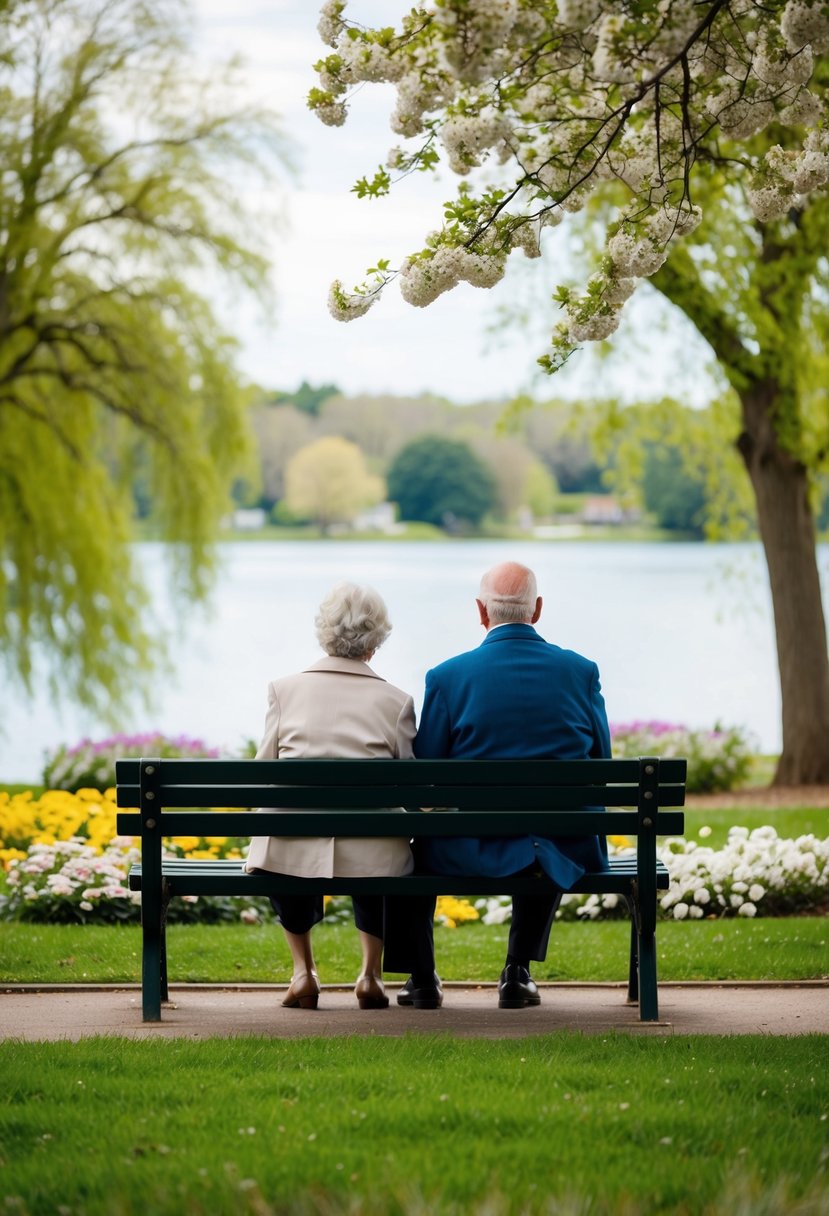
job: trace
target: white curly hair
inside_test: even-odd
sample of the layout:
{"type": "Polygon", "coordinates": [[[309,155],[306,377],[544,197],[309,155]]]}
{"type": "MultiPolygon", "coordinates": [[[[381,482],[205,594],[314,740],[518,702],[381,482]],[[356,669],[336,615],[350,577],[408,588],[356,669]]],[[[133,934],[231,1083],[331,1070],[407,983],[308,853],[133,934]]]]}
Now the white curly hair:
{"type": "Polygon", "coordinates": [[[349,582],[341,582],[331,589],[320,605],[315,621],[317,637],[322,649],[330,656],[363,660],[377,650],[389,636],[392,628],[385,602],[375,589],[349,582]]]}

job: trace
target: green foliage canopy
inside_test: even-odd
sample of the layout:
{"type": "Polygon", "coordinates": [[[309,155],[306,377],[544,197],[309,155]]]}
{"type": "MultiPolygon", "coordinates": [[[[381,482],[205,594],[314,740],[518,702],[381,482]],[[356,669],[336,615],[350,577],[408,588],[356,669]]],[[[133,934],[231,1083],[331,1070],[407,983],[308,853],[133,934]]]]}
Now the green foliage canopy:
{"type": "Polygon", "coordinates": [[[134,688],[137,667],[156,645],[142,612],[148,598],[130,552],[133,475],[140,468],[158,536],[173,543],[175,586],[195,598],[209,586],[212,539],[230,484],[247,451],[247,429],[232,344],[193,284],[219,272],[244,288],[261,289],[266,265],[243,234],[244,208],[226,183],[262,171],[279,145],[271,119],[227,102],[231,78],[201,82],[190,72],[183,11],[173,0],[18,0],[0,11],[0,204],[0,638],[7,675],[30,687],[40,659],[53,670],[55,690],[107,714],[134,688]]]}
{"type": "Polygon", "coordinates": [[[465,442],[434,435],[426,435],[409,442],[397,455],[388,473],[388,497],[399,505],[401,519],[427,522],[452,529],[460,525],[477,525],[497,501],[494,480],[488,468],[465,442]]]}

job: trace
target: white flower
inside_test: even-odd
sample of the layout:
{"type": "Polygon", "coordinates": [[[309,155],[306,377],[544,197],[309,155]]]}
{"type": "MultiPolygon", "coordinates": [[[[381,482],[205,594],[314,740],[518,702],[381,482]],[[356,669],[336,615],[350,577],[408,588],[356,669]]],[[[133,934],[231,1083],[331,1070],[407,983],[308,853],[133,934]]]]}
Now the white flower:
{"type": "Polygon", "coordinates": [[[707,838],[712,834],[712,830],[709,826],[705,825],[699,829],[698,834],[700,838],[707,838]]]}
{"type": "Polygon", "coordinates": [[[314,111],[319,119],[324,125],[337,127],[344,125],[347,115],[347,108],[344,103],[336,101],[332,101],[314,106],[314,111]]]}
{"type": "Polygon", "coordinates": [[[750,902],[743,902],[738,909],[738,915],[748,917],[754,917],[757,912],[756,906],[750,902]]]}
{"type": "Polygon", "coordinates": [[[603,6],[601,0],[559,0],[557,7],[557,18],[560,24],[569,29],[584,31],[593,23],[600,14],[603,6]]]}
{"type": "Polygon", "coordinates": [[[336,45],[343,26],[341,15],[345,7],[344,0],[326,0],[320,11],[321,15],[317,27],[318,32],[323,42],[333,47],[336,45]]]}
{"type": "Polygon", "coordinates": [[[757,904],[763,897],[765,893],[765,888],[758,883],[756,883],[751,885],[748,892],[748,898],[752,903],[757,904]]]}
{"type": "Polygon", "coordinates": [[[783,13],[780,23],[780,28],[789,50],[795,52],[808,45],[819,53],[829,50],[829,17],[824,6],[811,0],[789,0],[783,13]]]}
{"type": "Polygon", "coordinates": [[[350,293],[346,292],[340,280],[335,280],[329,289],[328,304],[329,311],[334,318],[341,321],[348,321],[364,315],[374,304],[380,295],[379,291],[368,293],[350,293]]]}
{"type": "Polygon", "coordinates": [[[590,341],[602,341],[609,337],[618,327],[620,319],[620,311],[612,310],[604,313],[600,312],[579,320],[573,319],[569,324],[569,332],[570,340],[575,343],[590,341]]]}
{"type": "Polygon", "coordinates": [[[767,182],[763,184],[755,184],[750,182],[746,189],[746,196],[752,211],[756,218],[762,222],[767,222],[780,218],[787,213],[794,199],[794,190],[783,182],[777,183],[767,182]]]}
{"type": "Polygon", "coordinates": [[[681,920],[687,918],[689,914],[689,906],[684,903],[678,903],[674,908],[673,915],[675,920],[681,920]]]}
{"type": "Polygon", "coordinates": [[[648,236],[638,237],[621,229],[608,240],[607,250],[613,262],[616,273],[621,278],[629,278],[646,277],[656,272],[664,263],[668,255],[667,245],[661,244],[648,236]]]}

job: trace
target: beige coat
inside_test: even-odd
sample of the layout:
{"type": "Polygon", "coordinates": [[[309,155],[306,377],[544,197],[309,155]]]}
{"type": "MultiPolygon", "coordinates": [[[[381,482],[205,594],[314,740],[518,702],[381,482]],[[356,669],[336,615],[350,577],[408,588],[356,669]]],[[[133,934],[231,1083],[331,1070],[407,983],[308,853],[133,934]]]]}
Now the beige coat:
{"type": "MultiPolygon", "coordinates": [[[[271,683],[264,735],[256,759],[297,758],[412,758],[415,729],[413,698],[381,678],[365,662],[326,656],[306,670],[271,683]]],[[[253,837],[245,867],[310,877],[403,875],[413,870],[412,854],[406,838],[301,838],[253,837]]]]}

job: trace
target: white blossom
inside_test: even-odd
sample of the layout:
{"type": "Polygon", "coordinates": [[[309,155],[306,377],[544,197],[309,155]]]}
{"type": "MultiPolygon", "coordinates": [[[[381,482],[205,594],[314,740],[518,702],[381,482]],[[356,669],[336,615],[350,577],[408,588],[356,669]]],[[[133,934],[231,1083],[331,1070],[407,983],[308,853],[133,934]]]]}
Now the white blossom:
{"type": "Polygon", "coordinates": [[[599,341],[608,338],[618,327],[621,313],[617,310],[611,310],[606,312],[588,316],[582,320],[572,319],[569,324],[569,333],[571,341],[575,343],[586,341],[599,341]]]}
{"type": "Polygon", "coordinates": [[[701,207],[695,206],[682,206],[675,208],[666,206],[661,208],[650,217],[647,222],[647,229],[657,242],[666,242],[674,237],[684,237],[694,231],[701,221],[702,217],[701,207]]]}
{"type": "Polygon", "coordinates": [[[348,321],[364,315],[373,305],[378,297],[379,292],[371,294],[351,293],[346,292],[340,280],[335,280],[329,289],[328,304],[329,311],[334,318],[341,321],[348,321]]]}
{"type": "Polygon", "coordinates": [[[668,255],[668,247],[649,236],[640,237],[621,229],[608,240],[607,249],[619,278],[645,277],[654,273],[663,265],[668,255]]]}
{"type": "Polygon", "coordinates": [[[793,202],[795,195],[794,189],[783,182],[776,183],[767,181],[758,183],[750,182],[746,189],[747,200],[755,217],[762,222],[769,222],[779,218],[786,214],[793,202]]]}
{"type": "Polygon", "coordinates": [[[448,154],[450,168],[459,175],[467,174],[471,168],[480,165],[483,152],[509,137],[511,130],[509,122],[495,111],[491,110],[476,114],[457,114],[447,120],[441,131],[441,140],[448,154]]]}
{"type": "Polygon", "coordinates": [[[781,17],[780,28],[789,50],[795,52],[808,45],[819,53],[829,50],[829,16],[824,5],[814,0],[789,0],[781,17]]]}
{"type": "MultiPolygon", "coordinates": [[[[790,0],[784,5],[759,6],[755,0],[734,0],[712,13],[702,36],[696,37],[704,9],[696,0],[659,0],[645,9],[590,0],[561,0],[556,7],[539,0],[451,0],[410,10],[391,33],[349,21],[343,0],[325,0],[319,19],[320,38],[333,49],[320,66],[321,85],[309,102],[323,123],[336,126],[347,120],[345,94],[357,82],[388,84],[396,94],[390,126],[403,139],[422,137],[419,148],[393,148],[386,165],[403,170],[439,154],[451,172],[466,179],[445,228],[427,250],[403,261],[400,277],[403,297],[421,308],[462,280],[488,288],[500,279],[508,253],[516,249],[538,258],[540,229],[560,222],[564,213],[581,211],[600,185],[617,177],[634,197],[617,206],[607,247],[612,267],[602,299],[580,300],[554,332],[552,369],[577,342],[602,340],[615,330],[634,282],[657,273],[677,240],[692,233],[702,218],[694,199],[695,163],[727,162],[755,217],[764,224],[780,218],[829,186],[829,112],[816,71],[819,56],[829,50],[829,5],[823,0],[790,0]],[[750,140],[771,125],[786,127],[785,147],[765,155],[750,140]],[[497,247],[480,245],[480,233],[497,234],[497,247]]],[[[346,294],[340,284],[334,315],[352,319],[370,308],[363,291],[346,294]]]]}
{"type": "Polygon", "coordinates": [[[603,5],[602,0],[559,0],[558,7],[558,21],[565,27],[570,29],[584,31],[595,21],[602,11],[603,5]]]}
{"type": "Polygon", "coordinates": [[[321,40],[332,47],[336,45],[342,29],[342,22],[341,15],[345,7],[344,0],[325,0],[320,10],[321,14],[317,27],[321,40]]]}
{"type": "Polygon", "coordinates": [[[400,291],[405,301],[416,307],[425,307],[442,294],[456,285],[460,281],[464,250],[442,247],[432,257],[408,259],[402,266],[400,276],[400,291]]]}
{"type": "Polygon", "coordinates": [[[344,124],[347,114],[347,108],[343,102],[332,101],[315,106],[315,112],[318,118],[327,126],[340,126],[344,124]]]}

